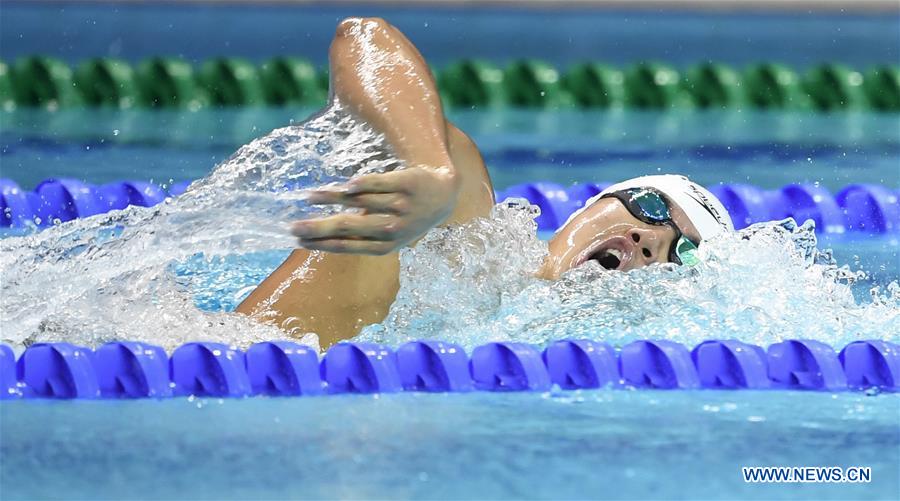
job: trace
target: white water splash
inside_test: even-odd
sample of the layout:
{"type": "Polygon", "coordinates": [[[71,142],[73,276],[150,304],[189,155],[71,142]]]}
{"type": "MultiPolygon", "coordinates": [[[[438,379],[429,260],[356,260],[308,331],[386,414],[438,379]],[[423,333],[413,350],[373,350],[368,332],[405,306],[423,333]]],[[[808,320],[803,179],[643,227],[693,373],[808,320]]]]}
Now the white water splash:
{"type": "MultiPolygon", "coordinates": [[[[116,339],[152,342],[169,349],[191,340],[212,340],[244,346],[253,342],[286,337],[284,332],[239,315],[203,312],[194,306],[194,297],[222,287],[222,283],[203,281],[204,277],[178,271],[186,266],[227,260],[234,256],[295,247],[286,225],[311,211],[294,188],[315,186],[345,180],[358,173],[379,172],[399,167],[383,137],[335,105],[299,125],[279,129],[242,147],[208,176],[192,184],[186,193],[151,208],[135,207],[65,223],[27,236],[0,239],[0,270],[2,298],[0,309],[0,340],[19,349],[35,341],[66,341],[89,346],[116,339]]],[[[315,337],[306,337],[306,342],[317,344],[315,337]]],[[[225,274],[226,281],[242,279],[225,274]]]]}
{"type": "MultiPolygon", "coordinates": [[[[708,338],[736,338],[763,345],[789,337],[817,338],[837,346],[859,338],[897,339],[900,328],[900,287],[894,282],[863,305],[855,302],[849,284],[860,275],[835,265],[828,254],[818,252],[812,226],[787,223],[763,225],[701,245],[702,264],[691,268],[662,265],[624,273],[603,270],[591,261],[554,283],[534,278],[547,246],[536,237],[535,208],[520,200],[497,205],[491,218],[476,219],[463,226],[433,229],[415,248],[402,251],[401,291],[384,323],[367,327],[360,338],[396,345],[411,339],[432,338],[458,342],[468,348],[494,339],[541,343],[560,338],[594,338],[620,344],[636,338],[668,338],[691,345],[708,338]]],[[[401,167],[383,138],[335,106],[301,125],[279,129],[247,145],[179,197],[152,208],[133,208],[66,223],[32,235],[0,239],[0,340],[19,349],[35,341],[67,341],[88,346],[117,339],[151,342],[171,349],[186,341],[211,340],[245,346],[254,342],[292,336],[315,346],[316,337],[280,330],[239,315],[200,311],[195,303],[233,302],[257,283],[279,258],[295,244],[286,225],[310,211],[294,188],[344,180],[358,173],[385,171],[401,167]]]]}
{"type": "Polygon", "coordinates": [[[546,253],[546,245],[535,237],[534,208],[521,199],[497,205],[490,219],[479,219],[459,228],[434,230],[414,248],[402,251],[401,290],[384,323],[367,327],[360,339],[396,345],[415,339],[440,339],[458,343],[469,349],[489,341],[511,340],[540,344],[563,338],[590,338],[621,345],[635,339],[666,338],[692,346],[705,339],[738,339],[763,346],[788,338],[814,338],[838,347],[857,339],[897,339],[900,332],[900,286],[894,281],[883,293],[873,289],[873,302],[859,305],[854,299],[850,284],[865,275],[836,265],[828,252],[818,252],[812,221],[798,227],[792,220],[763,224],[704,243],[700,248],[701,263],[691,268],[660,264],[628,272],[611,272],[590,261],[553,282],[532,277],[546,253]]]}

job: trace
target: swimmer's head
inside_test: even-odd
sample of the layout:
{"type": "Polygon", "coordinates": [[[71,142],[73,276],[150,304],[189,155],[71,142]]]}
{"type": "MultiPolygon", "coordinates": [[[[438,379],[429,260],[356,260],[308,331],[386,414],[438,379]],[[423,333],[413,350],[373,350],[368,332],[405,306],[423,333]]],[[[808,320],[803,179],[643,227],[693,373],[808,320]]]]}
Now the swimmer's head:
{"type": "Polygon", "coordinates": [[[593,259],[606,269],[625,271],[656,263],[674,262],[680,264],[690,264],[695,260],[694,252],[703,240],[733,230],[733,224],[726,210],[719,200],[707,190],[683,176],[673,175],[658,175],[634,178],[611,186],[586,202],[585,207],[574,213],[549,242],[549,255],[540,273],[546,278],[557,279],[562,273],[593,259]]]}

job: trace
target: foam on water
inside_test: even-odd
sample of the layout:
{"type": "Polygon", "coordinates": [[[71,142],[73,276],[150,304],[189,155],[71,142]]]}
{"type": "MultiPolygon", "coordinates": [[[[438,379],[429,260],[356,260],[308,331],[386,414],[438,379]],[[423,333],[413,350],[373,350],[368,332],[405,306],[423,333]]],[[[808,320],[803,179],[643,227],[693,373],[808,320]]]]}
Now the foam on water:
{"type": "MultiPolygon", "coordinates": [[[[18,348],[36,341],[67,341],[91,345],[114,339],[145,340],[171,348],[189,340],[216,340],[244,345],[258,340],[284,338],[285,334],[274,327],[263,325],[240,315],[203,312],[194,306],[194,297],[222,284],[204,283],[178,271],[185,263],[295,246],[286,225],[311,211],[295,187],[320,185],[345,180],[354,174],[389,170],[399,166],[382,137],[335,104],[301,124],[277,130],[242,147],[205,178],[196,182],[182,195],[151,208],[136,207],[57,225],[44,231],[0,240],[0,275],[2,279],[1,340],[18,348]]],[[[316,344],[315,337],[304,340],[316,344]]]]}
{"type": "MultiPolygon", "coordinates": [[[[489,340],[517,340],[538,343],[560,338],[587,337],[621,343],[637,338],[667,338],[691,344],[710,338],[736,338],[764,345],[788,337],[816,338],[838,346],[857,338],[897,338],[900,331],[900,287],[894,282],[862,305],[853,300],[850,284],[861,277],[817,250],[813,226],[788,222],[759,226],[701,245],[702,264],[691,268],[662,265],[625,273],[605,271],[591,261],[553,283],[533,277],[548,249],[536,236],[535,207],[515,200],[496,205],[492,215],[460,226],[433,229],[415,248],[402,251],[401,290],[384,323],[367,327],[359,338],[396,345],[409,339],[437,338],[455,341],[469,348],[489,340]]],[[[171,348],[190,340],[214,340],[245,346],[253,342],[292,336],[315,346],[315,336],[283,331],[236,314],[203,311],[195,305],[236,290],[224,303],[236,304],[266,272],[250,257],[294,247],[287,225],[310,212],[297,186],[316,186],[348,179],[357,174],[402,168],[383,138],[335,104],[301,125],[279,129],[243,147],[184,194],[152,208],[137,207],[62,224],[25,236],[0,239],[1,341],[20,349],[35,341],[68,341],[89,346],[115,339],[142,340],[171,348]]]]}
{"type": "Polygon", "coordinates": [[[457,342],[468,348],[490,341],[511,340],[542,344],[560,338],[590,338],[621,344],[640,338],[666,338],[692,345],[709,338],[738,339],[764,346],[788,338],[816,338],[838,347],[857,339],[897,339],[900,332],[900,286],[896,282],[872,291],[872,301],[860,304],[854,300],[850,285],[866,275],[837,265],[828,251],[818,251],[812,220],[799,226],[792,220],[756,225],[740,232],[705,242],[700,248],[701,264],[690,268],[666,264],[625,272],[610,272],[592,261],[566,273],[558,282],[533,277],[547,251],[545,243],[537,239],[533,218],[537,209],[519,198],[496,205],[491,218],[477,220],[461,227],[434,230],[414,248],[402,251],[401,290],[384,323],[366,328],[361,338],[395,345],[412,339],[431,338],[457,342]]]}

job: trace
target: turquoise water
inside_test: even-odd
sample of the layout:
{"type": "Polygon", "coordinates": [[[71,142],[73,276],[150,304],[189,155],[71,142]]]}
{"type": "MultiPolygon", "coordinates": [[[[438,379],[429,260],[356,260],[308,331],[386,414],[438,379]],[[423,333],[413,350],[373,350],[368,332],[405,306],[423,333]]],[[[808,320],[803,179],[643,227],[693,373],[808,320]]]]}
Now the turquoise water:
{"type": "MultiPolygon", "coordinates": [[[[851,183],[874,183],[900,190],[900,122],[892,115],[868,113],[819,114],[774,112],[658,112],[620,111],[568,112],[513,111],[476,112],[451,110],[450,119],[473,137],[485,157],[496,190],[526,181],[549,181],[564,184],[612,181],[645,174],[683,173],[707,186],[723,183],[748,183],[770,190],[795,182],[818,183],[834,192],[851,183]]],[[[11,178],[28,190],[49,177],[75,177],[94,184],[124,179],[150,180],[162,184],[200,178],[245,143],[278,127],[305,119],[312,109],[246,109],[242,110],[207,110],[193,113],[91,110],[47,111],[23,110],[0,114],[0,176],[11,178]]],[[[832,248],[839,263],[867,270],[871,278],[855,287],[863,301],[871,284],[886,284],[900,277],[900,240],[896,234],[877,236],[850,233],[846,235],[820,235],[824,248],[832,248]]],[[[257,282],[275,267],[282,254],[260,256],[246,278],[225,284],[231,291],[257,282]]],[[[200,304],[211,309],[232,309],[237,301],[226,295],[201,298],[200,304]]]]}
{"type": "MultiPolygon", "coordinates": [[[[5,402],[0,405],[0,482],[5,500],[45,497],[163,498],[287,497],[588,498],[895,498],[900,480],[900,400],[894,395],[763,392],[649,392],[603,391],[550,395],[397,395],[296,399],[186,400],[119,402],[5,402]],[[874,482],[867,485],[744,485],[739,467],[750,466],[872,466],[874,482]]],[[[496,112],[490,113],[455,112],[450,117],[474,137],[484,154],[497,188],[525,181],[545,180],[563,183],[612,180],[657,172],[685,172],[702,183],[745,182],[771,189],[793,182],[818,182],[833,190],[857,181],[899,187],[900,139],[896,117],[873,114],[697,113],[645,113],[620,111],[587,113],[496,112]]],[[[261,110],[172,113],[77,111],[54,113],[22,110],[0,114],[0,173],[29,188],[48,176],[71,176],[95,183],[131,178],[168,182],[202,177],[244,142],[308,114],[308,110],[261,110]]],[[[179,276],[196,279],[195,304],[206,310],[230,310],[237,304],[240,290],[261,280],[285,256],[281,250],[239,256],[187,259],[176,266],[179,276]]],[[[839,262],[869,271],[870,278],[853,286],[859,301],[866,301],[869,289],[900,277],[897,236],[848,235],[823,235],[823,247],[832,247],[839,262]]]]}
{"type": "MultiPolygon", "coordinates": [[[[100,401],[89,402],[25,401],[0,403],[0,496],[4,499],[69,498],[126,499],[318,498],[559,499],[611,498],[628,499],[896,499],[900,488],[900,401],[897,394],[691,391],[590,391],[540,394],[412,394],[283,399],[100,401]],[[741,466],[871,466],[871,484],[746,485],[741,478],[741,466]]],[[[587,58],[622,65],[653,58],[682,67],[709,59],[742,66],[772,54],[801,70],[826,59],[861,67],[897,60],[900,25],[888,16],[758,15],[558,12],[475,9],[464,11],[326,8],[301,9],[156,5],[82,5],[6,2],[0,20],[0,57],[9,60],[30,53],[54,54],[70,62],[105,54],[133,61],[161,53],[180,55],[194,62],[225,54],[260,60],[279,54],[302,55],[321,65],[335,20],[347,14],[382,14],[402,28],[437,66],[475,53],[501,64],[519,57],[539,57],[561,67],[587,58]]],[[[452,110],[449,115],[481,147],[497,189],[525,181],[595,182],[663,172],[685,173],[703,184],[746,182],[771,190],[792,182],[817,182],[834,191],[850,183],[867,182],[900,188],[900,122],[892,115],[690,112],[474,112],[452,110]]],[[[55,113],[26,110],[0,113],[0,174],[30,189],[43,178],[65,176],[100,183],[126,178],[169,182],[200,178],[250,139],[309,115],[310,109],[168,112],[63,110],[55,113]]],[[[177,264],[179,276],[197,275],[202,286],[193,301],[206,310],[231,310],[238,291],[265,276],[284,254],[276,251],[248,255],[187,259],[177,264]]],[[[899,236],[823,235],[823,247],[833,247],[838,262],[869,271],[870,278],[853,286],[858,301],[865,302],[870,288],[900,278],[899,236]]]]}
{"type": "Polygon", "coordinates": [[[7,59],[34,54],[51,54],[71,62],[101,55],[133,60],[160,55],[176,55],[195,61],[226,55],[258,60],[278,55],[302,56],[322,65],[325,61],[328,44],[339,19],[349,16],[382,16],[400,28],[419,48],[431,64],[443,65],[456,59],[476,56],[504,64],[515,58],[538,58],[563,66],[587,60],[601,60],[614,64],[627,64],[641,60],[660,60],[679,66],[711,60],[744,66],[767,58],[804,68],[826,61],[866,66],[896,61],[900,55],[900,23],[891,15],[863,14],[845,11],[821,14],[797,10],[724,12],[654,9],[595,9],[578,7],[519,9],[486,7],[472,3],[463,9],[437,5],[333,5],[326,3],[280,5],[276,3],[227,4],[196,2],[115,3],[67,2],[27,2],[6,0],[0,22],[0,57],[7,59]]]}
{"type": "MultiPolygon", "coordinates": [[[[279,399],[174,399],[162,401],[0,402],[0,493],[4,499],[65,498],[356,498],[725,499],[895,499],[900,485],[900,401],[897,394],[616,390],[534,394],[396,395],[279,399]],[[745,484],[741,478],[741,466],[871,466],[871,484],[745,484]]],[[[819,182],[834,190],[857,180],[897,186],[898,139],[893,118],[875,115],[760,115],[603,113],[550,114],[517,112],[494,114],[457,113],[452,117],[480,143],[498,187],[529,180],[575,181],[606,180],[647,173],[685,171],[705,184],[744,181],[771,189],[795,181],[819,182]]],[[[191,115],[21,112],[2,114],[2,174],[29,188],[40,179],[54,175],[74,176],[96,183],[125,178],[180,180],[201,177],[242,142],[305,112],[255,110],[206,112],[191,115]]],[[[258,282],[285,255],[280,250],[239,256],[189,259],[177,264],[178,275],[200,277],[195,303],[206,310],[231,310],[238,290],[258,282]]],[[[854,286],[859,301],[865,301],[869,288],[897,279],[900,269],[897,235],[876,236],[825,234],[823,247],[833,247],[839,262],[870,271],[873,277],[854,286]]]]}
{"type": "MultiPolygon", "coordinates": [[[[542,180],[563,183],[612,181],[644,174],[680,172],[705,185],[741,182],[771,189],[795,182],[818,182],[834,191],[850,183],[868,182],[900,189],[900,121],[891,114],[863,113],[823,114],[743,111],[645,112],[628,110],[580,112],[501,111],[483,112],[448,110],[449,118],[473,138],[485,157],[497,190],[521,182],[542,180]]],[[[196,179],[205,175],[240,146],[276,128],[305,119],[314,109],[244,109],[240,110],[205,110],[200,112],[80,110],[53,112],[26,110],[0,113],[0,173],[28,189],[49,176],[70,176],[99,184],[120,179],[152,179],[159,183],[196,179]]]]}
{"type": "Polygon", "coordinates": [[[869,396],[860,393],[600,391],[545,394],[408,394],[281,399],[257,398],[231,400],[179,399],[159,401],[0,402],[0,483],[3,499],[73,498],[126,499],[416,498],[421,499],[896,499],[900,488],[900,394],[869,396]],[[741,477],[741,466],[871,466],[871,484],[746,484],[741,477]]]}

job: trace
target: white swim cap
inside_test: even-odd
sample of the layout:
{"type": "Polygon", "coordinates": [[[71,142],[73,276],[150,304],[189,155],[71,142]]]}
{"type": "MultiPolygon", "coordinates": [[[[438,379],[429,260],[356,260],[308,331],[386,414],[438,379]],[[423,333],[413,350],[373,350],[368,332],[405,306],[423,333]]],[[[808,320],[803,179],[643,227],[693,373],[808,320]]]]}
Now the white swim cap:
{"type": "Polygon", "coordinates": [[[701,186],[680,175],[653,175],[634,178],[610,186],[597,195],[588,200],[583,207],[570,216],[566,224],[599,199],[614,192],[634,188],[650,188],[657,191],[679,206],[697,230],[702,240],[710,238],[716,235],[734,230],[732,221],[727,211],[720,201],[711,193],[701,186]]]}

